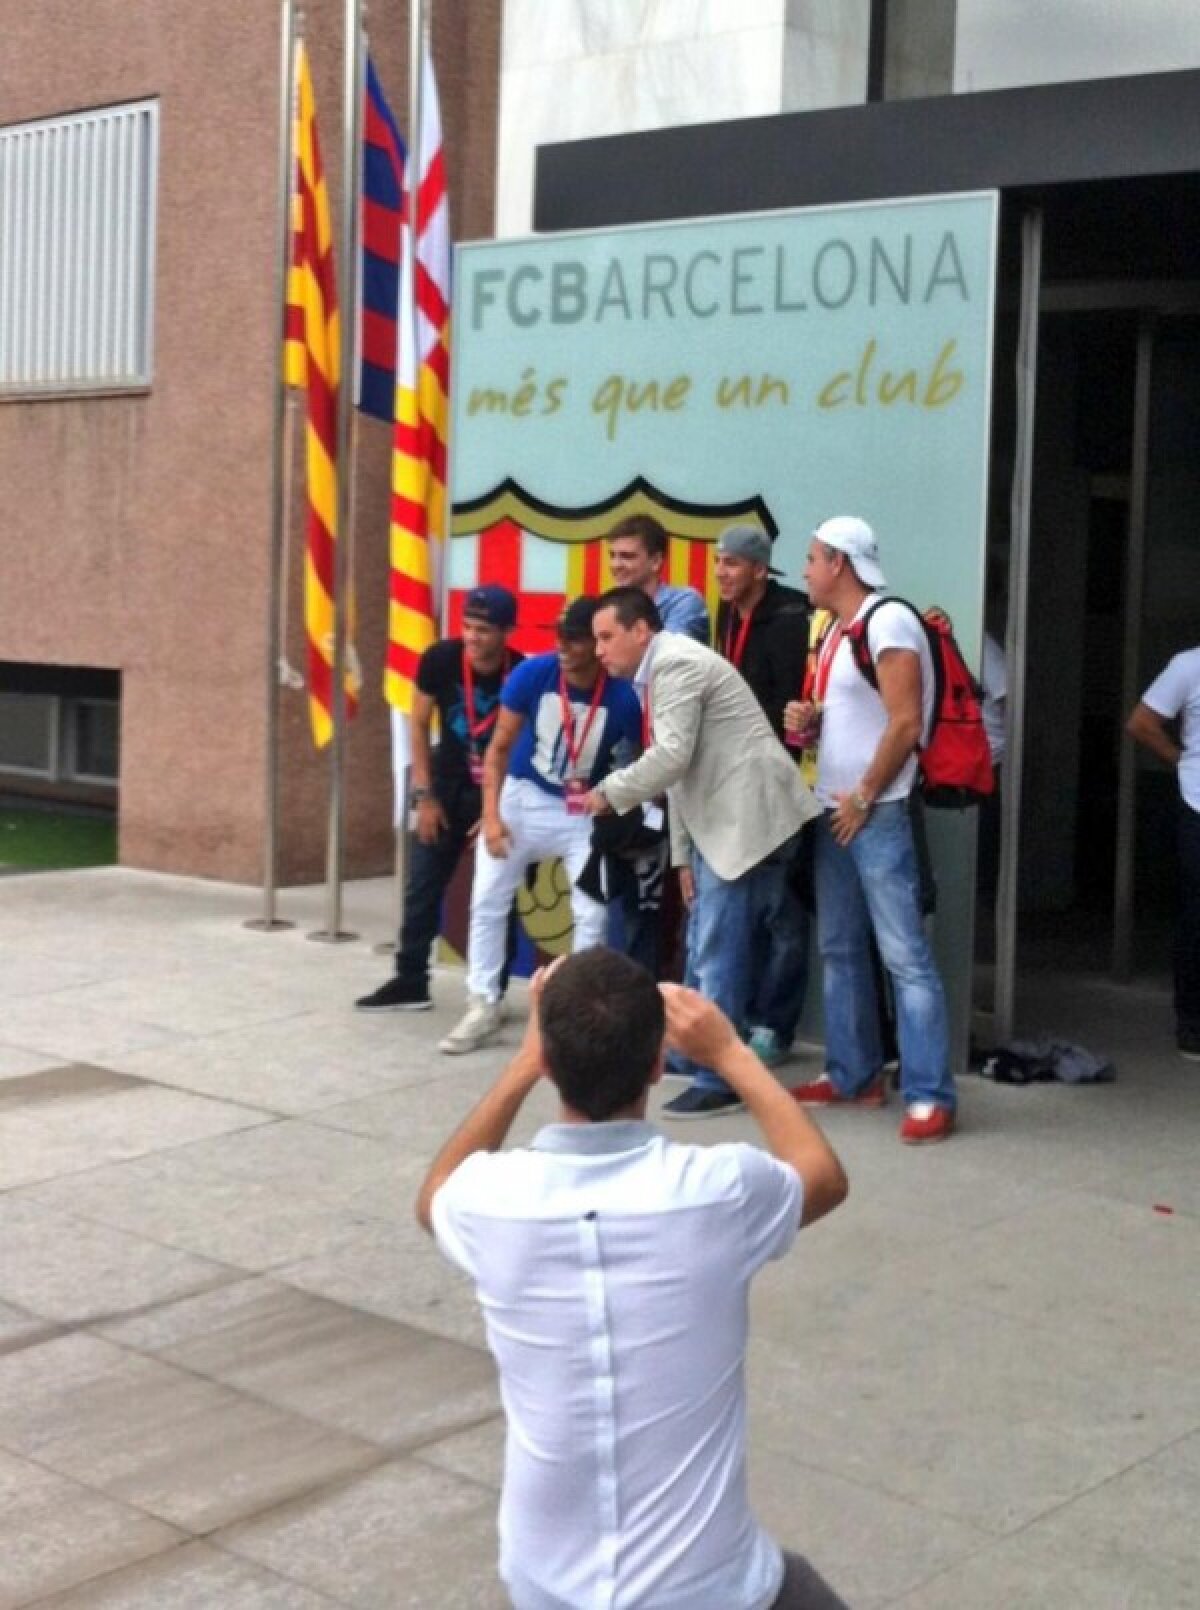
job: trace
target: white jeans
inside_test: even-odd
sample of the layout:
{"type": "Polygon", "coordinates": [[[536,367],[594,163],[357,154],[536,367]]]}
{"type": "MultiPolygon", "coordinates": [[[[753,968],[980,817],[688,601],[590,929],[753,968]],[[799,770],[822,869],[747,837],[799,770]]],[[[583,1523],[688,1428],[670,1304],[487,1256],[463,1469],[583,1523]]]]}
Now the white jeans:
{"type": "Polygon", "coordinates": [[[489,853],[481,832],[476,848],[468,935],[467,986],[470,993],[496,1003],[500,998],[500,983],[505,959],[508,913],[528,865],[561,857],[571,882],[571,905],[574,924],[573,949],[577,951],[605,943],[607,932],[607,908],[574,886],[591,852],[591,816],[569,816],[562,797],[552,796],[530,781],[508,778],[503,786],[498,806],[511,840],[506,857],[496,858],[489,853]]]}

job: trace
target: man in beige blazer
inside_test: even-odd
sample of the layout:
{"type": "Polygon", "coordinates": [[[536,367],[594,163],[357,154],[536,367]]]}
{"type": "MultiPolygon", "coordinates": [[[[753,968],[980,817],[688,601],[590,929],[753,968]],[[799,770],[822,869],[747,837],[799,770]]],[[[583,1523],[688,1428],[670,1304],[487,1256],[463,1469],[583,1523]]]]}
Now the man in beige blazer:
{"type": "MultiPolygon", "coordinates": [[[[812,795],[774,733],[755,696],[733,665],[705,646],[678,634],[664,634],[655,603],[637,588],[615,588],[601,597],[593,623],[598,657],[610,675],[631,677],[643,708],[643,753],[638,761],[609,775],[586,797],[589,811],[624,813],[666,795],[670,803],[672,865],[678,868],[684,900],[695,909],[689,935],[699,990],[737,1024],[742,1024],[752,983],[750,938],[762,909],[791,867],[801,826],[819,813],[812,795]]],[[[712,1070],[692,1064],[692,1083],[663,1110],[675,1117],[708,1117],[740,1108],[741,1100],[712,1070]]]]}

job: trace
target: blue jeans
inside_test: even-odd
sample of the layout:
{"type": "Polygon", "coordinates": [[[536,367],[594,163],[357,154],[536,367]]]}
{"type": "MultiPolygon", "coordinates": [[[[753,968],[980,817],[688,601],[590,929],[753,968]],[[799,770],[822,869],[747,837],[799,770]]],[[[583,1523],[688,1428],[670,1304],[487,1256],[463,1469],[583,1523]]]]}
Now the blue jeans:
{"type": "MultiPolygon", "coordinates": [[[[695,900],[689,923],[689,972],[694,973],[696,989],[719,1007],[735,1026],[743,1026],[754,980],[754,960],[751,937],[760,914],[771,906],[787,876],[785,846],[775,856],[762,861],[735,880],[722,879],[694,848],[692,866],[695,884],[695,900]]],[[[687,1068],[699,1086],[724,1091],[729,1087],[712,1070],[692,1062],[687,1068]]]]}
{"type": "Polygon", "coordinates": [[[957,1096],[949,1066],[949,1036],[944,994],[920,912],[919,876],[908,809],[904,800],[875,806],[863,827],[846,848],[837,844],[830,829],[828,812],[816,823],[815,873],[819,946],[823,962],[827,1071],[840,1093],[851,1096],[871,1082],[883,1064],[878,1007],[869,949],[872,930],[893,985],[904,1102],[926,1101],[954,1111],[957,1096]]]}
{"type": "Polygon", "coordinates": [[[1178,830],[1179,906],[1175,940],[1175,1004],[1178,1032],[1200,1033],[1200,814],[1181,800],[1179,807],[1178,830]]]}
{"type": "Polygon", "coordinates": [[[792,865],[799,853],[799,837],[776,853],[782,857],[781,876],[756,879],[750,938],[753,956],[753,980],[743,1028],[765,1027],[773,1031],[783,1048],[791,1047],[804,1002],[807,984],[809,949],[809,914],[793,887],[792,865]]]}

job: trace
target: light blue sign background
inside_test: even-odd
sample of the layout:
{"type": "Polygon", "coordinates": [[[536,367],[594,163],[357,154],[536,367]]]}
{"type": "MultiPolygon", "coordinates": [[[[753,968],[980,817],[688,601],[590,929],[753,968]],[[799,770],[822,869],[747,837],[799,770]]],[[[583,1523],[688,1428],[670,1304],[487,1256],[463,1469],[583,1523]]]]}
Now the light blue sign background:
{"type": "MultiPolygon", "coordinates": [[[[981,641],[997,197],[988,193],[734,217],[471,245],[458,249],[455,275],[452,492],[455,504],[482,496],[509,477],[540,500],[570,508],[603,501],[640,474],[669,498],[720,505],[761,495],[779,526],[775,563],[797,584],[812,528],[831,513],[856,512],[873,524],[892,591],[948,610],[969,658],[981,641]]],[[[932,824],[941,893],[935,932],[961,1048],[967,1044],[971,951],[974,819],[941,813],[932,824]]]]}

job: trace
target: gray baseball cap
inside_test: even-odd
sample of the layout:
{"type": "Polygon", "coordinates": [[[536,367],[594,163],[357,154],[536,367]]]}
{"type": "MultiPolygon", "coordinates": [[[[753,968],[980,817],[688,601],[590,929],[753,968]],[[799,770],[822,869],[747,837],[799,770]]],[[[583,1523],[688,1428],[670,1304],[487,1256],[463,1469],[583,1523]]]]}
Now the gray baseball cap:
{"type": "Polygon", "coordinates": [[[770,565],[772,553],[771,538],[760,527],[746,523],[736,523],[727,527],[719,534],[716,545],[716,554],[746,560],[767,565],[771,574],[778,575],[783,573],[770,565]]]}

